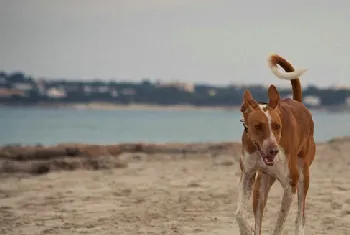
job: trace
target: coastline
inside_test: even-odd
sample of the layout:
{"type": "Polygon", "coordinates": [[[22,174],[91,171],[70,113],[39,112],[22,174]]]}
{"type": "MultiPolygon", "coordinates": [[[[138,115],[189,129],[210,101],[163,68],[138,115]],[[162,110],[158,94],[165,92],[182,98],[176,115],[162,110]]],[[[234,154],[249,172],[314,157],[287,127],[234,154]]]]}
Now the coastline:
{"type": "MultiPolygon", "coordinates": [[[[31,151],[33,155],[37,154],[42,155],[41,151],[47,152],[47,151],[62,149],[61,157],[68,149],[75,149],[75,151],[85,151],[85,149],[98,149],[99,151],[102,149],[107,149],[115,154],[120,154],[126,152],[150,152],[154,153],[168,151],[183,152],[188,150],[201,149],[200,151],[216,149],[222,149],[241,146],[241,141],[221,141],[215,142],[168,142],[164,143],[142,142],[129,142],[110,144],[90,144],[78,142],[67,142],[50,145],[37,144],[27,145],[18,143],[14,144],[8,144],[0,145],[0,159],[6,155],[6,159],[11,152],[18,154],[26,154],[31,151]]],[[[316,142],[316,145],[322,145],[331,144],[337,142],[345,143],[350,143],[350,135],[343,136],[339,136],[325,140],[327,141],[316,142]]],[[[74,156],[72,154],[67,154],[74,156]]]]}
{"type": "Polygon", "coordinates": [[[64,107],[67,107],[80,110],[115,110],[176,110],[180,111],[191,110],[239,110],[239,106],[205,106],[183,105],[162,105],[140,104],[136,104],[124,105],[105,103],[89,103],[87,104],[74,104],[66,106],[64,107]]]}
{"type": "MultiPolygon", "coordinates": [[[[127,105],[110,103],[106,102],[91,102],[89,103],[71,103],[67,104],[63,103],[48,103],[26,104],[15,104],[17,105],[0,104],[0,109],[1,107],[22,108],[28,108],[32,107],[41,108],[65,108],[79,110],[152,110],[174,110],[179,111],[194,110],[209,111],[213,110],[228,111],[239,111],[240,106],[198,106],[185,104],[181,105],[164,105],[142,104],[131,104],[127,105]]],[[[325,106],[318,107],[307,107],[312,111],[336,112],[350,112],[350,107],[344,106],[333,106],[329,107],[325,106]]]]}
{"type": "Polygon", "coordinates": [[[72,103],[68,104],[60,103],[42,103],[26,105],[27,104],[10,105],[4,104],[0,104],[0,108],[3,107],[26,108],[32,107],[43,108],[66,108],[78,110],[179,110],[177,111],[193,110],[239,110],[240,106],[206,106],[184,105],[164,105],[142,104],[132,104],[128,105],[108,103],[104,102],[93,102],[89,103],[72,103]]]}

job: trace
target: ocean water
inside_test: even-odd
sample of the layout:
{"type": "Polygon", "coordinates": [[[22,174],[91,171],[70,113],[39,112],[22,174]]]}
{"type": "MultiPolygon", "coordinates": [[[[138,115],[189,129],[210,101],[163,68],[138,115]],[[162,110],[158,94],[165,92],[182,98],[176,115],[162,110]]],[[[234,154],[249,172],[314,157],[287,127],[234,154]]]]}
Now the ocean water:
{"type": "MultiPolygon", "coordinates": [[[[140,141],[161,143],[168,142],[202,142],[239,141],[242,133],[241,113],[237,111],[211,110],[84,110],[45,108],[18,108],[0,107],[0,145],[17,143],[22,144],[42,144],[47,145],[71,142],[105,144],[132,142],[140,141]]],[[[334,137],[346,135],[350,135],[350,113],[331,113],[323,111],[312,111],[315,124],[315,141],[326,141],[334,137]]]]}

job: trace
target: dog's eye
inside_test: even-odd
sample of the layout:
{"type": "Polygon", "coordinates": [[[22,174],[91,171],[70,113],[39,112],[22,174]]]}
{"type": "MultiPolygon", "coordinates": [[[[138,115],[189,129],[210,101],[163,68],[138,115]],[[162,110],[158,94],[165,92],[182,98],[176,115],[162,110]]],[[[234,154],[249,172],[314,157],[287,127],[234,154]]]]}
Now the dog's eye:
{"type": "Polygon", "coordinates": [[[256,130],[261,130],[262,129],[262,125],[260,124],[256,124],[255,127],[256,130]]]}
{"type": "Polygon", "coordinates": [[[273,125],[272,123],[272,128],[275,130],[277,130],[281,128],[281,126],[279,124],[275,123],[273,125]]]}

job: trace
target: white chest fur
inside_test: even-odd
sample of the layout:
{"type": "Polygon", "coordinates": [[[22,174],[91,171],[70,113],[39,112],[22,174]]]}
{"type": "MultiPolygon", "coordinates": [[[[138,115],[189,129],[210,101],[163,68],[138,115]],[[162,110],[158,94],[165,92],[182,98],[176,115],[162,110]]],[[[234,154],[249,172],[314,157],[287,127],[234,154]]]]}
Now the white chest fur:
{"type": "Polygon", "coordinates": [[[289,186],[289,173],[288,160],[285,155],[284,151],[280,151],[278,155],[276,156],[274,165],[272,166],[267,166],[263,161],[260,154],[257,152],[255,152],[251,154],[245,152],[241,157],[241,158],[243,165],[245,171],[248,172],[260,170],[269,175],[276,177],[276,179],[280,181],[280,182],[283,187],[288,186],[289,186]]]}

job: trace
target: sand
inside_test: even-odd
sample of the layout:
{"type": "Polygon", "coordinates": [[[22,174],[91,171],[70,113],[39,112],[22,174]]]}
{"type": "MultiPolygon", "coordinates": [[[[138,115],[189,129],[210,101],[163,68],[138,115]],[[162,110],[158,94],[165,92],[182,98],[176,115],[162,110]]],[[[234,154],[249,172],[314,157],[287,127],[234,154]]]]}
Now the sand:
{"type": "MultiPolygon", "coordinates": [[[[25,234],[29,235],[50,234],[72,235],[77,234],[112,234],[116,235],[157,234],[184,234],[213,235],[240,234],[234,216],[237,200],[239,173],[238,156],[239,150],[236,146],[234,149],[209,148],[204,151],[190,152],[163,151],[151,153],[123,153],[118,157],[118,161],[128,162],[125,167],[97,169],[93,170],[78,168],[67,170],[54,170],[44,174],[3,174],[0,184],[0,234],[25,234]]],[[[318,145],[316,158],[311,168],[311,184],[306,206],[306,235],[335,234],[343,235],[350,234],[350,158],[348,150],[350,146],[350,138],[343,138],[318,145]]],[[[279,209],[282,192],[280,185],[276,183],[271,190],[263,222],[263,234],[271,234],[279,209]]],[[[297,206],[295,199],[285,227],[285,234],[294,234],[294,224],[297,206]]],[[[253,224],[253,214],[249,215],[253,224]]]]}

